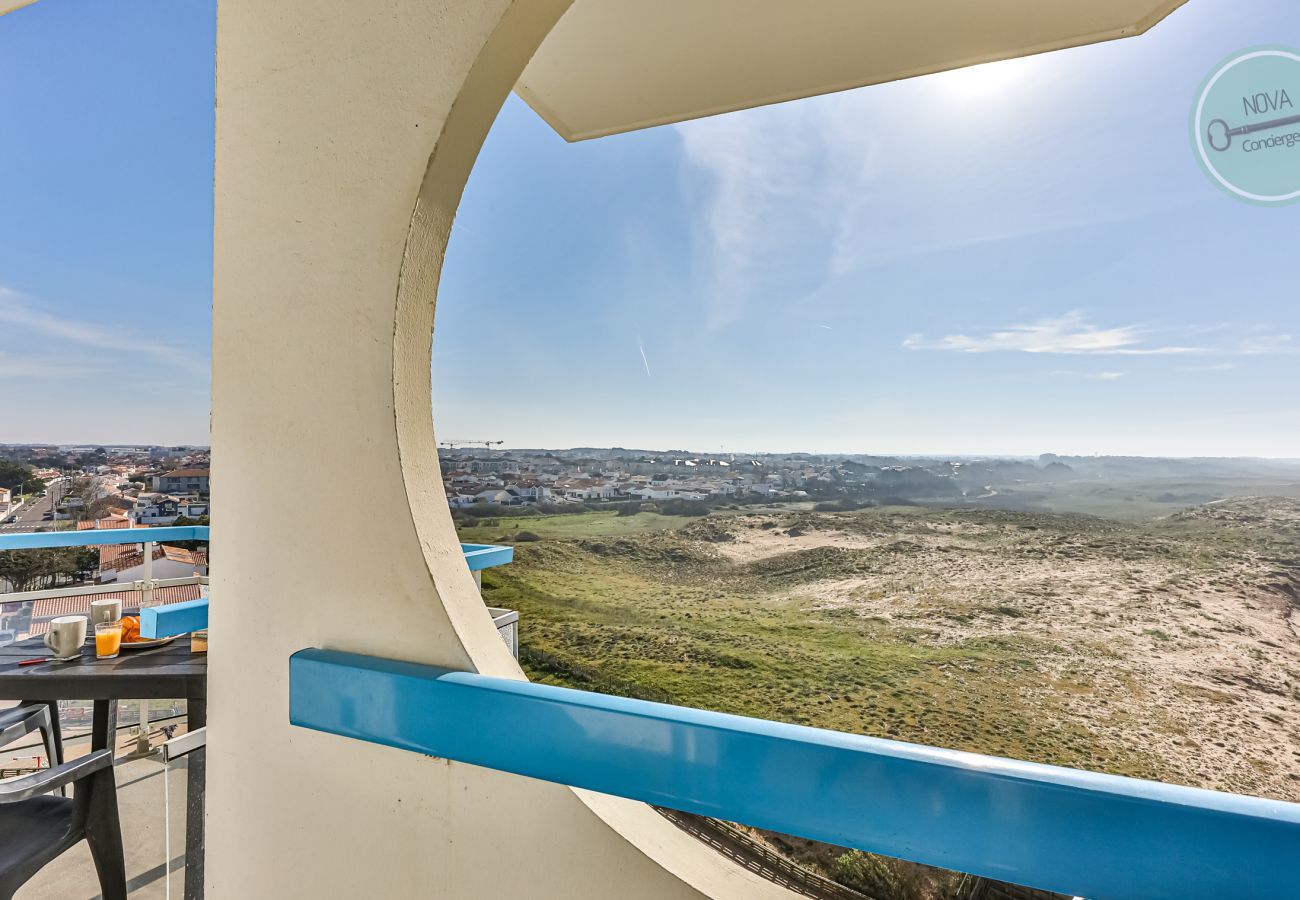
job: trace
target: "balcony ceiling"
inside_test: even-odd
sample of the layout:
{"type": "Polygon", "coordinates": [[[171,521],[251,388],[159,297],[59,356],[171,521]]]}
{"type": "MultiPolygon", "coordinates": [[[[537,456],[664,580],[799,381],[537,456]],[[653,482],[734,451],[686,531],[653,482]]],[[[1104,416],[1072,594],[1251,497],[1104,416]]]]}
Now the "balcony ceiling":
{"type": "Polygon", "coordinates": [[[517,93],[566,140],[576,141],[976,64],[1141,34],[1186,0],[837,0],[577,0],[538,50],[516,86],[517,93]]]}

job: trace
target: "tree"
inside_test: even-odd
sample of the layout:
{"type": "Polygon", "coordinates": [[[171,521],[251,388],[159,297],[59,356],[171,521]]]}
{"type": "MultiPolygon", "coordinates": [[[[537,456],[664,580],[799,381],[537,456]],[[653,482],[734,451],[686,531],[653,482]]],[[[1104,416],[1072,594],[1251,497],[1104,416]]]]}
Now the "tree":
{"type": "Polygon", "coordinates": [[[39,590],[53,586],[60,576],[66,576],[71,580],[80,571],[84,571],[78,548],[44,548],[38,549],[0,552],[0,577],[8,582],[14,592],[39,590]]]}
{"type": "Polygon", "coordinates": [[[35,477],[32,467],[6,460],[0,460],[0,488],[8,488],[17,492],[36,492],[44,488],[46,483],[41,479],[35,477]]]}
{"type": "MultiPolygon", "coordinates": [[[[210,526],[210,517],[205,515],[197,518],[192,518],[185,516],[179,516],[172,522],[173,526],[183,527],[184,526],[210,526]]],[[[170,541],[168,545],[179,547],[183,549],[193,550],[198,549],[207,545],[207,541],[170,541]]]]}
{"type": "Polygon", "coordinates": [[[114,502],[114,498],[105,496],[98,498],[81,508],[77,518],[84,520],[94,520],[106,517],[115,509],[114,502]]]}
{"type": "Polygon", "coordinates": [[[88,578],[99,568],[100,560],[99,547],[89,546],[91,547],[81,547],[69,548],[73,558],[73,564],[78,578],[88,578]]]}

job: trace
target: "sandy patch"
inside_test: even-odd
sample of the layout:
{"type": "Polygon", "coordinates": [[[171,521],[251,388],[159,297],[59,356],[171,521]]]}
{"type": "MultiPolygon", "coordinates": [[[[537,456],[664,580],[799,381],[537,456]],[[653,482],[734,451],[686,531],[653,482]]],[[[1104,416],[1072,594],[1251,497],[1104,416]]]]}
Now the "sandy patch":
{"type": "Polygon", "coordinates": [[[1053,685],[1069,714],[1107,742],[1156,754],[1169,762],[1183,783],[1300,801],[1300,643],[1294,630],[1300,574],[1247,553],[1210,564],[1172,539],[1152,538],[1147,546],[1107,533],[1076,540],[1067,534],[1009,531],[997,542],[953,523],[914,521],[883,534],[859,534],[848,530],[820,529],[793,536],[782,529],[734,528],[735,540],[713,545],[726,559],[745,563],[796,551],[830,547],[871,552],[864,571],[775,589],[807,606],[810,614],[848,611],[920,634],[927,643],[952,646],[988,636],[1022,640],[1045,682],[1053,685]]]}

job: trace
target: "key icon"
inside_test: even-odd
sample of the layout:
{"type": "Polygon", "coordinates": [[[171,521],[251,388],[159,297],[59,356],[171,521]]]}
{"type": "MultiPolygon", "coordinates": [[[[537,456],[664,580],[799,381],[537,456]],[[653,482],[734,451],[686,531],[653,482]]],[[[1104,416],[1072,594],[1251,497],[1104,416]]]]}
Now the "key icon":
{"type": "Polygon", "coordinates": [[[1231,146],[1233,136],[1239,136],[1293,124],[1300,123],[1300,115],[1286,117],[1253,124],[1239,126],[1234,128],[1229,126],[1226,121],[1219,119],[1212,120],[1207,127],[1207,140],[1211,148],[1220,152],[1228,150],[1231,146]],[[1216,136],[1222,144],[1216,143],[1216,136]]]}

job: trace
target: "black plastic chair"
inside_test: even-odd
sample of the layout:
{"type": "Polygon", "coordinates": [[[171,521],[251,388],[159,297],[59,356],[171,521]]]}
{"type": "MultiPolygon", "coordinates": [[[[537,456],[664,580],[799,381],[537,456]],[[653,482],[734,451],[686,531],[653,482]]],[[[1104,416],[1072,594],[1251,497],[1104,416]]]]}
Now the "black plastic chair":
{"type": "Polygon", "coordinates": [[[49,766],[57,766],[63,762],[63,752],[60,726],[57,705],[53,702],[43,702],[25,701],[21,706],[0,710],[0,746],[4,746],[16,739],[38,729],[41,731],[49,766]]]}
{"type": "MultiPolygon", "coordinates": [[[[0,784],[0,900],[8,900],[44,866],[83,839],[87,840],[98,875],[103,900],[126,900],[127,892],[124,858],[117,803],[112,750],[103,749],[68,763],[62,763],[0,784]],[[50,795],[73,784],[73,798],[50,795]]],[[[46,733],[51,762],[61,756],[61,747],[54,747],[48,705],[18,707],[0,712],[0,746],[38,729],[46,733]]]]}

